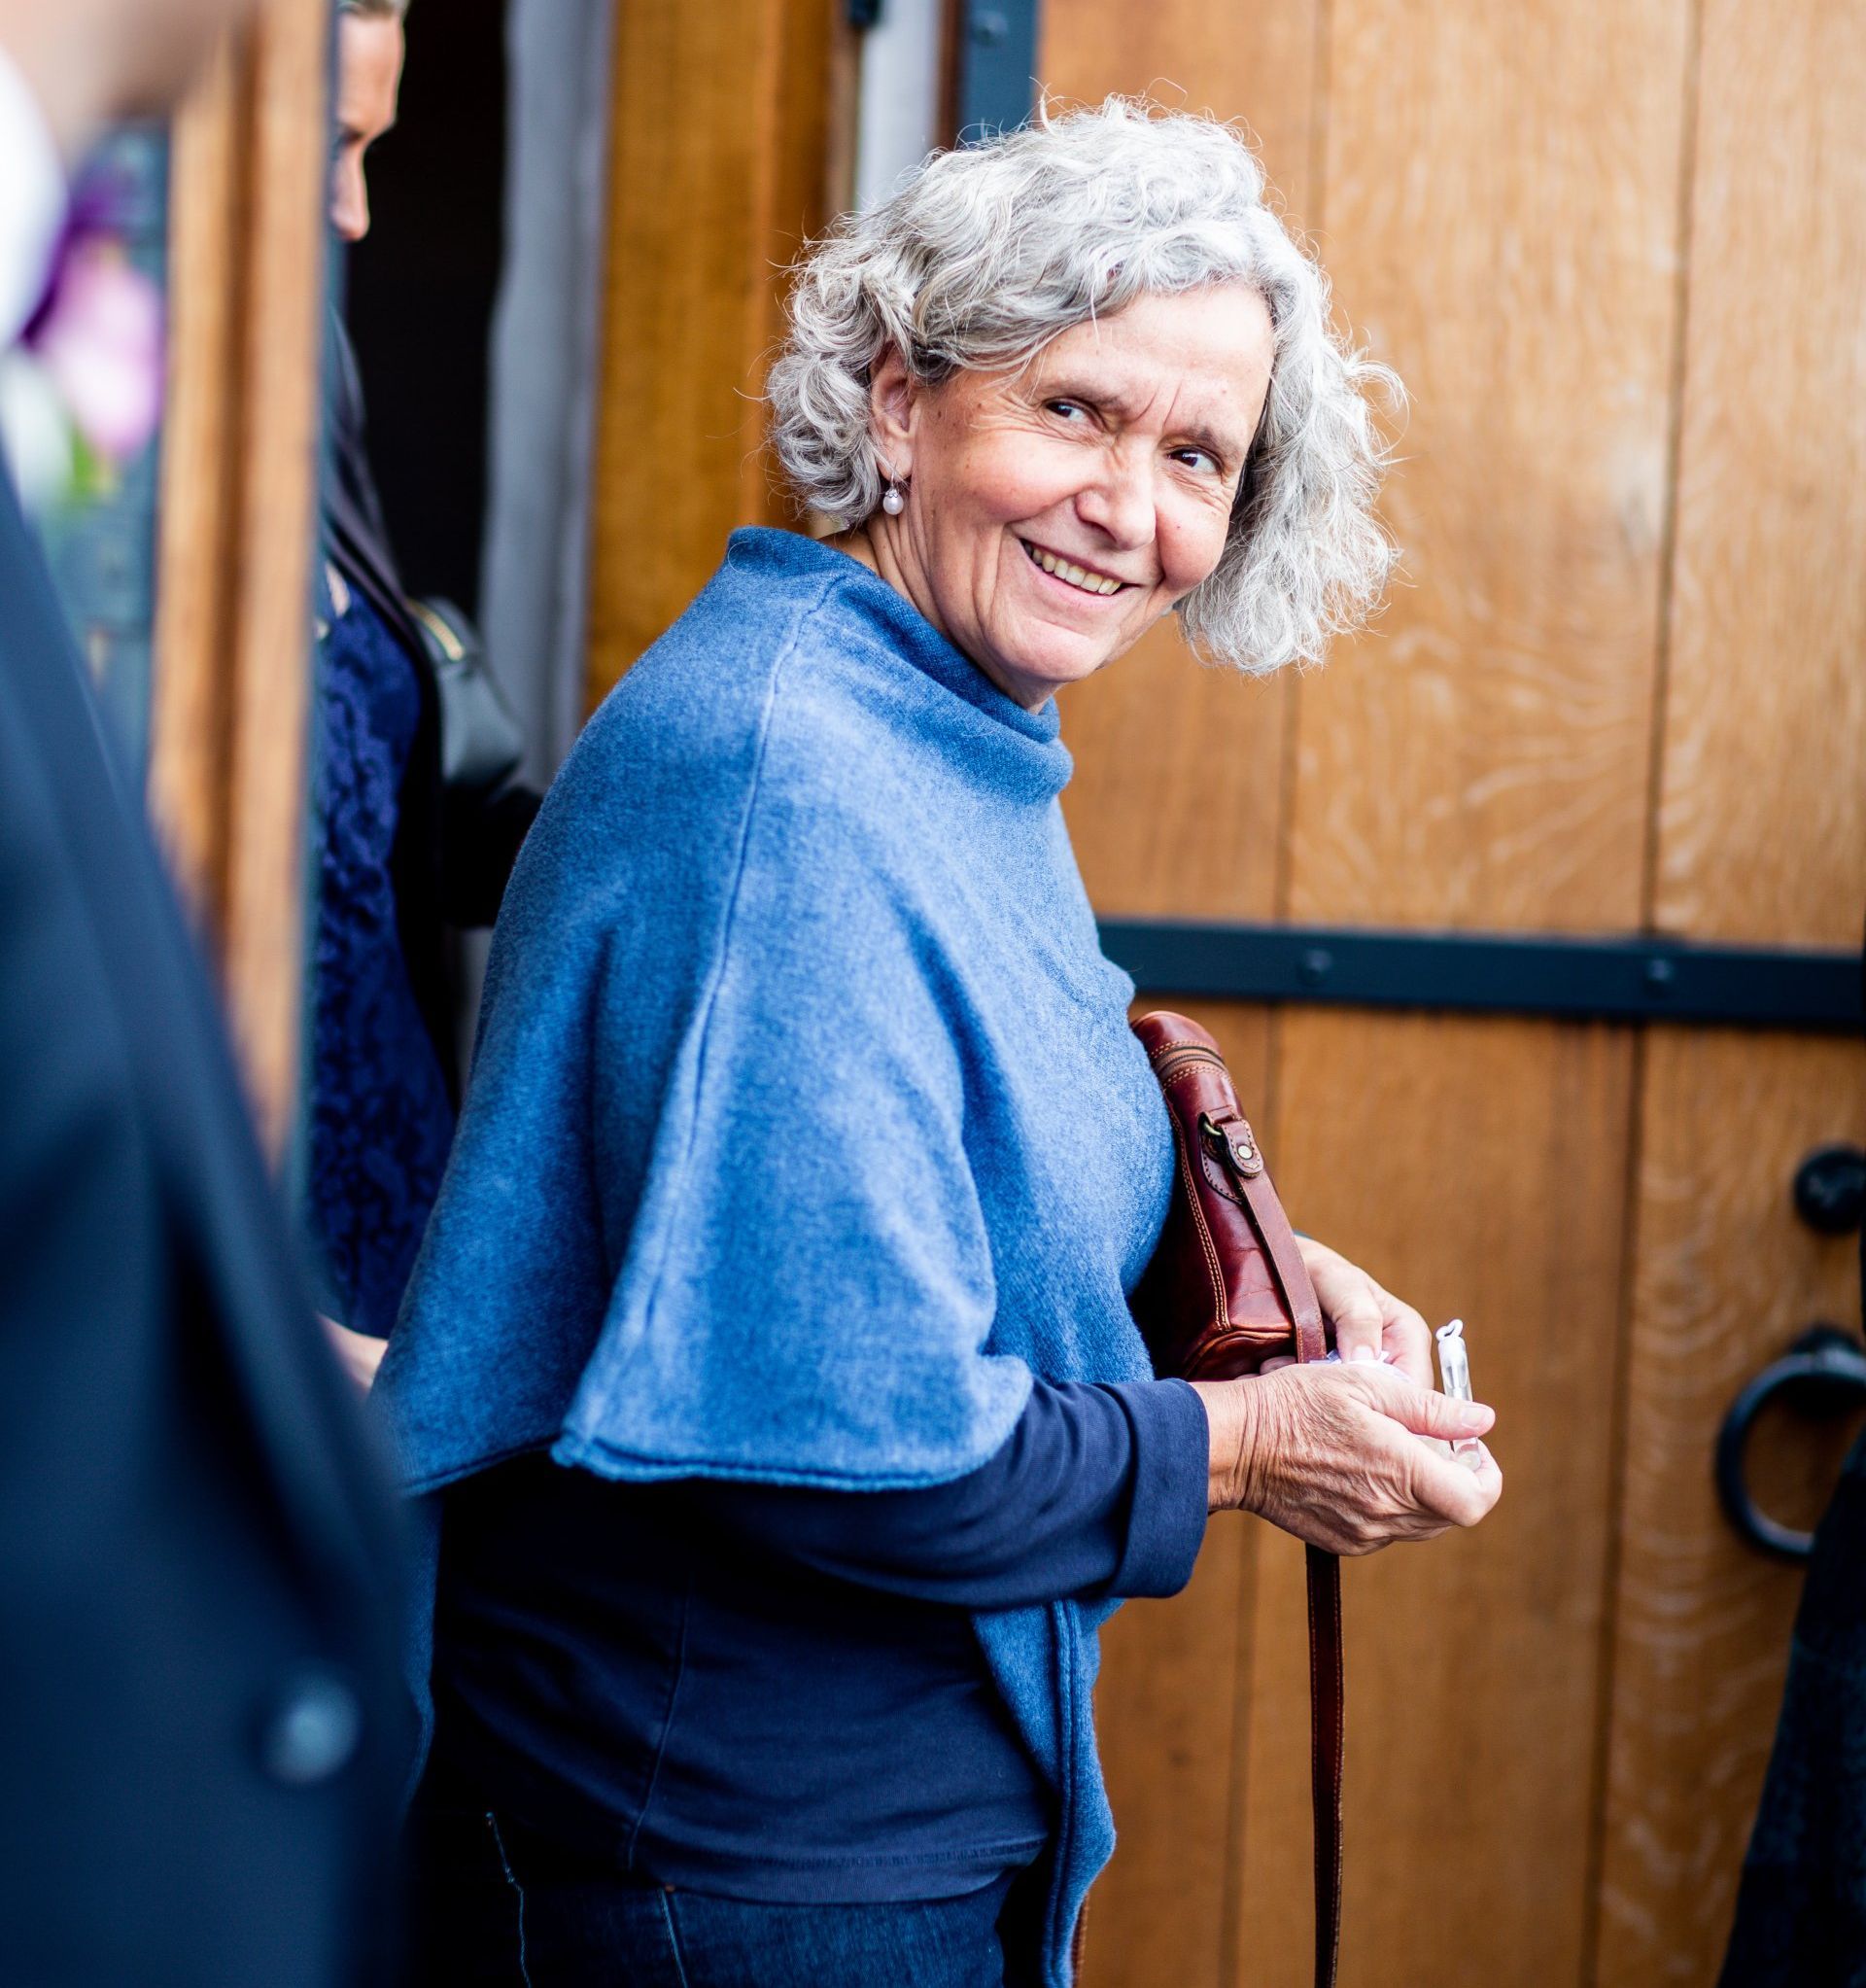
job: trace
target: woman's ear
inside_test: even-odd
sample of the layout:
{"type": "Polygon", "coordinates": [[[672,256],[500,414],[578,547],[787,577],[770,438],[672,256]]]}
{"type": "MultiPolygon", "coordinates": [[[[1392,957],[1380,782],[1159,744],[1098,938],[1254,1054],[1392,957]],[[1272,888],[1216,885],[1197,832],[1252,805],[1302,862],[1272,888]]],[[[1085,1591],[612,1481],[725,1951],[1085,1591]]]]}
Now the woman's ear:
{"type": "Polygon", "coordinates": [[[884,474],[905,482],[913,473],[914,441],[919,388],[898,348],[889,345],[875,364],[871,373],[871,432],[884,474]]]}

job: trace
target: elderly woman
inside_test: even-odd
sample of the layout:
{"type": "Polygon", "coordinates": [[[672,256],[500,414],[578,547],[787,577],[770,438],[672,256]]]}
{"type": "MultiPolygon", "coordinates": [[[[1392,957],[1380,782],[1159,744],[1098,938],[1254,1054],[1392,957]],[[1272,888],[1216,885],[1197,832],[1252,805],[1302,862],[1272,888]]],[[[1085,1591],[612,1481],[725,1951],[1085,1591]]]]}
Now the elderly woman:
{"type": "Polygon", "coordinates": [[[718,575],[595,716],[539,816],[500,919],[474,1077],[452,1164],[382,1379],[412,1484],[440,1509],[431,1677],[436,1735],[415,1820],[418,1978],[458,1982],[963,1984],[1062,1980],[1083,1894],[1113,1843],[1089,1720],[1098,1624],[1120,1599],[1182,1587],[1211,1510],[1241,1507],[1348,1552],[1477,1521],[1501,1487],[1426,1439],[1482,1434],[1491,1416],[1428,1393],[1423,1322],[1319,1246],[1309,1259],[1349,1361],[1214,1386],[1155,1379],[1127,1307],[1169,1201],[1170,1127],[1125,1016],[1132,984],[1103,959],[1057,805],[1070,769],[1052,694],[1112,663],[1167,612],[1208,655],[1257,670],[1312,655],[1377,598],[1390,554],[1367,511],[1378,468],[1361,364],[1329,333],[1324,281],[1266,208],[1259,166],[1228,127],[1113,102],[927,162],[881,209],[841,225],[798,272],[789,341],[771,380],[778,452],[801,498],[843,528],[825,543],[773,530],[735,533],[718,575]]]}

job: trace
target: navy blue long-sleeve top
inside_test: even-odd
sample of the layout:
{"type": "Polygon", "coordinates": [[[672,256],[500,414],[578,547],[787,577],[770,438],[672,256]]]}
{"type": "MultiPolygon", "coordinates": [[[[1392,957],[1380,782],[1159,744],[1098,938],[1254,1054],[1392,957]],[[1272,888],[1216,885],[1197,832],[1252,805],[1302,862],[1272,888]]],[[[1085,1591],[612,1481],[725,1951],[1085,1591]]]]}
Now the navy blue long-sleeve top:
{"type": "Polygon", "coordinates": [[[972,1614],[1070,1597],[1109,1599],[1174,1593],[1188,1579],[1204,1530],[1208,1447],[1203,1405],[1180,1382],[1038,1383],[1010,1439],[984,1467],[938,1487],[861,1493],[688,1480],[653,1485],[615,1483],[536,1454],[477,1476],[447,1493],[435,1631],[438,1770],[585,1856],[700,1890],[770,1901],[853,1901],[959,1895],[1037,1857],[1054,1828],[1053,1794],[1019,1739],[980,1649],[972,1614]]]}

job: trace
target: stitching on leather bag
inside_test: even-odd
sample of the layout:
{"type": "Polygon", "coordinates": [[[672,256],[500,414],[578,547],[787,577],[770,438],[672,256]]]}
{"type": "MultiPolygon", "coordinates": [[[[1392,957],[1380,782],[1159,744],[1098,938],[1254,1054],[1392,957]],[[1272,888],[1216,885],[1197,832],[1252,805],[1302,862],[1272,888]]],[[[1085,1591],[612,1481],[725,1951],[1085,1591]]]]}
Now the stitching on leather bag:
{"type": "MultiPolygon", "coordinates": [[[[1244,1207],[1246,1203],[1235,1189],[1227,1183],[1222,1168],[1201,1147],[1198,1168],[1213,1190],[1237,1206],[1244,1207]]],[[[1211,1066],[1192,1064],[1171,1074],[1162,1081],[1162,1088],[1171,1091],[1199,1077],[1202,1069],[1208,1075],[1211,1066]]],[[[1233,1107],[1238,1106],[1234,1087],[1227,1083],[1233,1107]]],[[[1179,1130],[1177,1119],[1174,1130],[1179,1130]]]]}
{"type": "Polygon", "coordinates": [[[1244,1199],[1229,1183],[1223,1168],[1209,1153],[1201,1150],[1200,1161],[1206,1178],[1216,1192],[1241,1208],[1246,1206],[1244,1199]]]}
{"type": "Polygon", "coordinates": [[[1192,1174],[1187,1138],[1182,1125],[1175,1116],[1173,1126],[1176,1149],[1188,1195],[1188,1203],[1192,1214],[1211,1281],[1221,1327],[1229,1328],[1229,1320],[1223,1273],[1217,1250],[1199,1201],[1197,1185],[1192,1174]]]}

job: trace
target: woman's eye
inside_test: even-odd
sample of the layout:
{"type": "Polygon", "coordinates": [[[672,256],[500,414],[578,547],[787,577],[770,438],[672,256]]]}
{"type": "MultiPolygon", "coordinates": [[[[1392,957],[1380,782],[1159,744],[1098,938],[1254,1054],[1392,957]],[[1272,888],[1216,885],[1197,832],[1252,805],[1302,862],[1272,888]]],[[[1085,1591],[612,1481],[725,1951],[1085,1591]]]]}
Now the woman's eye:
{"type": "Polygon", "coordinates": [[[1175,460],[1202,473],[1218,472],[1221,467],[1217,460],[1209,451],[1194,447],[1188,447],[1173,452],[1175,460]]]}
{"type": "Polygon", "coordinates": [[[1066,400],[1056,400],[1048,403],[1050,411],[1065,417],[1086,418],[1086,410],[1080,403],[1066,400]]]}

